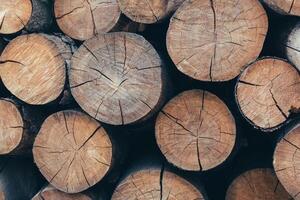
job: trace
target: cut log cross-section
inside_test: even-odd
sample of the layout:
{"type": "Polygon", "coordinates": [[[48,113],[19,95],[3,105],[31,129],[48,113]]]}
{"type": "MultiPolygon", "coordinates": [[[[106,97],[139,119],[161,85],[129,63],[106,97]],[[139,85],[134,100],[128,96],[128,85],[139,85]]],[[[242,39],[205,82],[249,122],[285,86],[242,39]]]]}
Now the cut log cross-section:
{"type": "Polygon", "coordinates": [[[165,170],[149,169],[147,170],[141,170],[133,173],[120,183],[120,184],[115,191],[112,197],[112,200],[133,200],[137,199],[150,200],[168,199],[173,200],[193,200],[204,200],[204,195],[197,189],[191,184],[184,179],[172,173],[165,170]]]}
{"type": "Polygon", "coordinates": [[[249,63],[257,58],[261,52],[268,28],[268,19],[265,11],[258,0],[232,0],[228,1],[218,0],[190,0],[183,3],[171,19],[167,36],[167,48],[170,56],[179,70],[185,74],[195,79],[205,81],[224,81],[232,79],[239,75],[243,66],[249,63]]]}
{"type": "Polygon", "coordinates": [[[239,78],[236,88],[236,98],[240,109],[248,121],[254,126],[266,131],[271,131],[281,126],[287,119],[290,113],[291,109],[296,108],[296,109],[300,108],[300,75],[296,68],[290,64],[282,60],[270,58],[259,60],[253,63],[246,68],[239,78]]]}
{"type": "Polygon", "coordinates": [[[146,41],[143,37],[133,33],[118,32],[120,33],[110,33],[97,36],[83,43],[83,44],[74,55],[72,59],[72,64],[69,75],[69,79],[72,94],[83,110],[96,119],[109,124],[118,125],[133,123],[144,119],[151,115],[161,104],[163,98],[164,72],[160,57],[150,43],[146,41]]]}
{"type": "Polygon", "coordinates": [[[42,34],[31,34],[29,35],[23,35],[16,38],[9,43],[4,50],[0,58],[0,76],[6,88],[15,96],[28,104],[41,105],[49,103],[57,99],[64,89],[66,77],[66,61],[71,59],[71,48],[66,44],[59,37],[42,34]]]}
{"type": "Polygon", "coordinates": [[[226,196],[226,200],[266,200],[291,200],[292,198],[286,191],[280,183],[272,169],[259,168],[251,170],[245,172],[235,179],[229,187],[226,196]]]}
{"type": "Polygon", "coordinates": [[[277,145],[274,155],[274,159],[273,164],[278,178],[285,188],[295,200],[300,200],[300,172],[299,174],[300,168],[300,123],[290,131],[288,133],[277,145]]]}
{"type": "Polygon", "coordinates": [[[213,168],[219,165],[227,159],[234,147],[236,138],[236,130],[235,121],[232,115],[224,103],[216,96],[208,92],[200,90],[191,90],[180,94],[169,102],[161,111],[157,119],[155,128],[156,140],[163,154],[164,154],[168,161],[180,168],[187,170],[199,171],[213,168]]]}
{"type": "Polygon", "coordinates": [[[293,28],[288,35],[288,36],[284,42],[283,43],[284,52],[289,61],[294,64],[297,68],[299,71],[300,69],[300,23],[297,23],[293,28]]]}
{"type": "Polygon", "coordinates": [[[34,159],[40,171],[49,182],[59,190],[69,193],[75,193],[80,192],[94,185],[103,178],[110,168],[112,157],[112,145],[109,137],[104,129],[97,121],[82,113],[74,111],[62,111],[52,115],[46,119],[42,126],[40,131],[35,140],[33,150],[34,159]]]}
{"type": "Polygon", "coordinates": [[[284,14],[300,16],[300,2],[296,0],[263,0],[267,5],[275,11],[279,13],[284,14]]]}
{"type": "Polygon", "coordinates": [[[120,7],[120,8],[125,15],[132,20],[136,22],[148,24],[150,24],[158,22],[167,17],[168,15],[177,10],[177,8],[181,5],[184,0],[118,0],[120,7]]]}
{"type": "Polygon", "coordinates": [[[109,32],[117,23],[121,13],[119,6],[116,0],[83,0],[55,0],[55,4],[54,7],[56,20],[59,26],[64,33],[73,38],[79,40],[86,40],[92,37],[98,33],[102,33],[109,32]]]}

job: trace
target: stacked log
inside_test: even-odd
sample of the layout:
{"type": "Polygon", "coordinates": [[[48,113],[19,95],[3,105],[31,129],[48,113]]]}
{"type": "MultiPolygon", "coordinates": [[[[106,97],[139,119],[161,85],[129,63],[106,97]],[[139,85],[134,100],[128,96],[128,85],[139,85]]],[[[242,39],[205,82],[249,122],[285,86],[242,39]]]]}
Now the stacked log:
{"type": "Polygon", "coordinates": [[[292,0],[263,0],[267,5],[275,11],[282,14],[291,15],[300,16],[300,4],[298,1],[292,0]]]}

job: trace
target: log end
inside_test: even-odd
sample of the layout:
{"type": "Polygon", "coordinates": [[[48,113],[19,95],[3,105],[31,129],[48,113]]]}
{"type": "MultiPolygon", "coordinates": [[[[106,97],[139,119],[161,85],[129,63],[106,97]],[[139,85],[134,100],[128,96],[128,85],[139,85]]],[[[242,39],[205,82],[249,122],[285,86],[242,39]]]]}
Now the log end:
{"type": "Polygon", "coordinates": [[[281,14],[290,15],[300,16],[300,3],[299,1],[291,0],[263,0],[270,8],[277,12],[281,14]]]}

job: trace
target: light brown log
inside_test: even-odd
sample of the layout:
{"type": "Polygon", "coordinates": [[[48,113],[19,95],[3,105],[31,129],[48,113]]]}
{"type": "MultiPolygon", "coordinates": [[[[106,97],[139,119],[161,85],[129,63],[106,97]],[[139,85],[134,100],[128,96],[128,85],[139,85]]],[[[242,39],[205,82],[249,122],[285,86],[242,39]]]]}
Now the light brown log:
{"type": "Polygon", "coordinates": [[[155,169],[150,169],[148,170],[141,170],[133,173],[129,175],[126,179],[121,182],[115,191],[112,197],[112,200],[136,200],[134,199],[152,200],[166,199],[173,200],[200,200],[205,199],[199,190],[198,190],[191,184],[184,179],[168,171],[163,171],[155,169]]]}
{"type": "Polygon", "coordinates": [[[224,81],[232,79],[239,75],[243,66],[257,58],[261,52],[268,28],[268,19],[265,11],[259,1],[255,0],[232,0],[228,1],[218,0],[190,0],[184,2],[171,19],[167,35],[167,48],[170,56],[178,69],[185,74],[195,79],[205,81],[224,81]]]}
{"type": "Polygon", "coordinates": [[[80,192],[94,185],[103,178],[110,168],[112,157],[112,145],[108,135],[101,125],[97,121],[82,113],[68,110],[56,113],[47,118],[43,124],[40,131],[35,140],[33,150],[33,154],[35,162],[41,172],[48,181],[59,190],[69,193],[75,193],[80,192]]]}
{"type": "Polygon", "coordinates": [[[299,73],[295,67],[283,60],[272,58],[266,58],[257,61],[248,66],[240,76],[236,88],[236,98],[240,109],[248,121],[253,125],[265,131],[271,131],[281,126],[286,121],[290,114],[291,108],[300,108],[300,78],[299,73]]]}
{"type": "Polygon", "coordinates": [[[275,11],[281,14],[293,15],[300,16],[300,2],[296,0],[263,0],[267,5],[275,11]]]}
{"type": "Polygon", "coordinates": [[[75,39],[80,40],[86,40],[94,36],[99,33],[104,33],[110,31],[117,23],[121,13],[118,4],[116,0],[78,0],[55,0],[55,4],[54,7],[56,20],[61,30],[66,34],[75,39]]]}
{"type": "Polygon", "coordinates": [[[284,48],[286,56],[291,63],[293,63],[300,71],[300,23],[297,23],[293,28],[287,37],[286,42],[285,40],[284,48]]]}
{"type": "Polygon", "coordinates": [[[0,33],[3,34],[11,34],[19,31],[25,27],[25,26],[28,22],[32,13],[32,5],[31,0],[2,0],[0,4],[0,33]]]}
{"type": "Polygon", "coordinates": [[[276,149],[275,149],[273,165],[278,178],[284,187],[295,200],[300,200],[300,177],[299,173],[300,167],[300,124],[298,124],[290,131],[287,134],[277,145],[276,149]]]}
{"type": "Polygon", "coordinates": [[[23,35],[16,38],[9,43],[4,50],[0,58],[0,75],[4,85],[11,93],[21,100],[29,104],[40,105],[49,103],[57,99],[64,89],[66,76],[66,64],[71,58],[72,54],[71,49],[67,44],[62,41],[64,40],[54,35],[36,34],[31,34],[29,35],[23,35]]]}
{"type": "Polygon", "coordinates": [[[158,22],[170,15],[172,12],[176,11],[179,6],[181,5],[184,0],[118,0],[120,7],[121,11],[128,17],[132,20],[136,22],[148,24],[150,24],[158,22]]]}
{"type": "Polygon", "coordinates": [[[49,185],[41,190],[41,191],[32,198],[32,200],[93,200],[89,196],[81,193],[74,194],[70,194],[62,192],[54,188],[53,186],[49,185]]]}
{"type": "Polygon", "coordinates": [[[151,44],[142,37],[136,34],[122,32],[99,35],[83,43],[83,44],[74,55],[72,59],[72,64],[69,75],[69,80],[72,94],[83,110],[96,119],[109,124],[119,125],[133,123],[144,119],[150,116],[159,106],[163,97],[164,75],[164,70],[161,59],[151,44]]]}
{"type": "Polygon", "coordinates": [[[225,104],[216,96],[206,91],[198,90],[190,90],[180,94],[171,100],[162,110],[157,118],[155,128],[156,140],[162,152],[168,161],[180,168],[187,170],[199,171],[213,168],[224,162],[229,156],[235,144],[236,134],[236,130],[235,121],[231,113],[225,104]]]}
{"type": "Polygon", "coordinates": [[[245,172],[235,179],[228,188],[226,196],[226,200],[292,200],[291,196],[287,193],[277,178],[275,174],[272,169],[259,168],[251,170],[245,172]]]}

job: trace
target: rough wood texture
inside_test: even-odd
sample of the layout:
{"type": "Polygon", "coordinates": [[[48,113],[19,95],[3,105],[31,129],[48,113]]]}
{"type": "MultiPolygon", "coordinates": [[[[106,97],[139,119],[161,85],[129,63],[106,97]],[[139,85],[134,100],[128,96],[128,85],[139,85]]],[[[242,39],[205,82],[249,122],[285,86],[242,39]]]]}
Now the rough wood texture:
{"type": "Polygon", "coordinates": [[[104,33],[110,31],[115,25],[117,23],[121,13],[118,4],[116,0],[83,0],[55,0],[55,4],[54,7],[56,20],[59,26],[64,33],[75,39],[80,40],[86,40],[90,38],[99,33],[104,33]]]}
{"type": "Polygon", "coordinates": [[[285,42],[284,46],[286,55],[289,61],[292,62],[300,71],[300,23],[299,23],[295,25],[290,34],[288,36],[286,41],[285,42]]]}
{"type": "Polygon", "coordinates": [[[74,55],[72,59],[72,64],[69,75],[69,80],[72,94],[83,110],[98,120],[109,124],[120,125],[136,122],[149,116],[158,108],[161,103],[164,81],[163,79],[164,73],[160,57],[150,43],[146,41],[143,37],[132,33],[118,32],[120,33],[110,33],[103,35],[99,35],[85,42],[74,55]]]}
{"type": "Polygon", "coordinates": [[[300,2],[296,0],[263,0],[267,5],[275,11],[281,13],[279,14],[284,14],[300,16],[300,2]]]}
{"type": "Polygon", "coordinates": [[[66,68],[65,66],[67,62],[71,57],[71,50],[69,46],[63,42],[61,38],[52,35],[38,34],[32,34],[28,35],[23,35],[16,38],[9,43],[4,50],[0,58],[0,76],[6,88],[14,95],[21,100],[29,104],[42,105],[54,101],[62,92],[64,88],[66,76],[66,68]]]}
{"type": "Polygon", "coordinates": [[[110,139],[103,128],[97,121],[82,113],[68,110],[56,113],[47,118],[43,124],[40,131],[35,140],[33,150],[34,159],[41,172],[48,181],[54,186],[60,190],[69,193],[75,193],[80,192],[92,186],[102,179],[110,168],[112,157],[112,147],[110,139]]]}
{"type": "Polygon", "coordinates": [[[286,121],[292,108],[300,108],[300,78],[299,73],[295,67],[285,61],[273,58],[267,58],[265,59],[259,60],[253,63],[246,68],[239,78],[236,88],[236,97],[239,107],[243,114],[248,120],[250,123],[259,128],[266,131],[270,131],[277,128],[286,121]]]}
{"type": "Polygon", "coordinates": [[[1,0],[0,7],[0,33],[3,34],[11,34],[19,31],[25,27],[25,26],[28,22],[32,13],[32,7],[31,0],[1,0]]]}
{"type": "Polygon", "coordinates": [[[256,0],[231,0],[227,1],[219,0],[189,0],[184,2],[171,19],[167,36],[167,46],[169,54],[179,70],[185,74],[195,79],[205,81],[224,81],[232,79],[239,75],[243,66],[257,58],[261,51],[268,28],[268,18],[261,4],[256,0]]]}
{"type": "Polygon", "coordinates": [[[300,173],[299,175],[300,167],[300,124],[298,124],[290,131],[288,133],[277,145],[274,155],[274,160],[273,162],[274,168],[278,178],[284,187],[295,200],[300,200],[300,173]]]}
{"type": "Polygon", "coordinates": [[[32,200],[91,200],[93,199],[84,194],[79,193],[75,194],[70,194],[62,192],[54,188],[53,186],[49,185],[41,190],[41,191],[32,198],[32,200]]]}
{"type": "Polygon", "coordinates": [[[272,169],[267,169],[260,168],[247,171],[235,179],[230,186],[227,191],[226,200],[291,200],[291,197],[285,190],[278,180],[275,174],[272,169]]]}
{"type": "Polygon", "coordinates": [[[120,7],[121,11],[128,17],[132,20],[136,22],[142,23],[149,24],[155,23],[167,17],[167,16],[173,12],[181,5],[184,0],[118,0],[120,7]]]}
{"type": "Polygon", "coordinates": [[[200,200],[205,199],[199,190],[198,190],[191,184],[182,178],[170,172],[162,170],[152,169],[148,170],[141,170],[133,173],[120,183],[112,196],[112,200],[136,200],[134,199],[153,200],[166,199],[173,200],[200,200]]]}
{"type": "Polygon", "coordinates": [[[236,132],[235,120],[225,104],[216,96],[206,91],[198,90],[190,90],[180,94],[169,102],[161,111],[157,119],[155,128],[156,140],[162,152],[169,162],[183,169],[198,171],[207,170],[216,167],[226,160],[230,154],[235,144],[236,132]]]}

